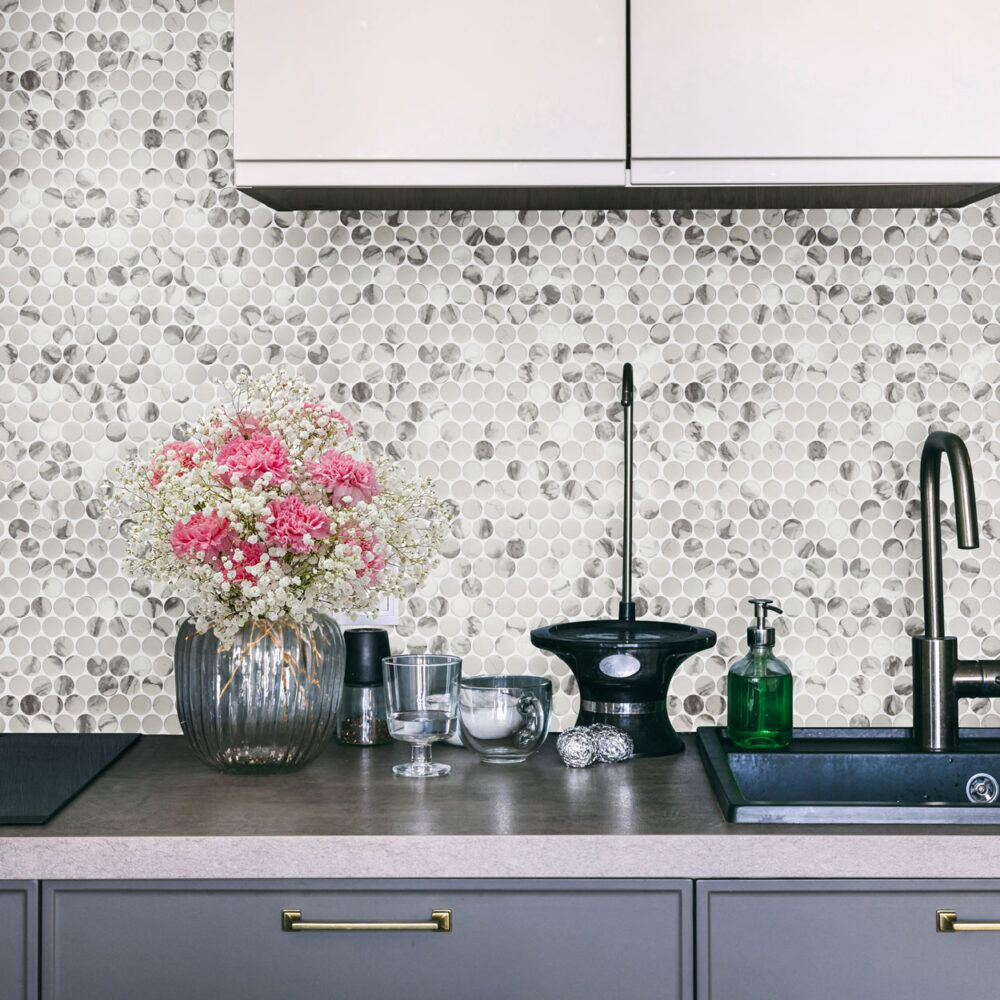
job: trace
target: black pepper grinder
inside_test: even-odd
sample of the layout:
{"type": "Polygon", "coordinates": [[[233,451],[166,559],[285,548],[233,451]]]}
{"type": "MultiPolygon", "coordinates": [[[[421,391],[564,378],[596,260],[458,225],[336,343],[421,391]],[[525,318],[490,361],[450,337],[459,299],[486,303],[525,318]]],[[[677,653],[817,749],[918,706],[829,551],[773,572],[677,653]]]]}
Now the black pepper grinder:
{"type": "Polygon", "coordinates": [[[392,743],[387,720],[387,708],[381,661],[391,654],[388,633],[381,628],[355,628],[344,631],[346,658],[345,681],[337,715],[337,739],[342,744],[364,746],[392,743]]]}

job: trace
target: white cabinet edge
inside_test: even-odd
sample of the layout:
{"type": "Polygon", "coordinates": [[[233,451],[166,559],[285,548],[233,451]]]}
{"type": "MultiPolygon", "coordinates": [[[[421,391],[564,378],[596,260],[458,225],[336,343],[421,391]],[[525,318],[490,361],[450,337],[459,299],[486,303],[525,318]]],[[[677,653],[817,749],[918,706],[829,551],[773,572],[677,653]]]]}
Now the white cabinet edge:
{"type": "Polygon", "coordinates": [[[236,160],[235,164],[235,182],[238,187],[456,187],[589,186],[622,186],[625,182],[625,160],[563,161],[423,161],[360,161],[236,160]]]}
{"type": "Polygon", "coordinates": [[[754,159],[723,158],[709,159],[652,159],[632,158],[629,186],[659,185],[668,186],[701,186],[922,184],[1000,184],[1000,158],[926,158],[776,158],[754,159]]]}
{"type": "Polygon", "coordinates": [[[910,185],[965,184],[1000,185],[1000,157],[994,158],[898,158],[651,159],[633,158],[630,171],[626,171],[624,161],[520,161],[514,162],[446,161],[238,161],[235,165],[235,185],[241,188],[372,188],[575,187],[599,187],[622,188],[652,186],[677,187],[737,186],[910,185]]]}

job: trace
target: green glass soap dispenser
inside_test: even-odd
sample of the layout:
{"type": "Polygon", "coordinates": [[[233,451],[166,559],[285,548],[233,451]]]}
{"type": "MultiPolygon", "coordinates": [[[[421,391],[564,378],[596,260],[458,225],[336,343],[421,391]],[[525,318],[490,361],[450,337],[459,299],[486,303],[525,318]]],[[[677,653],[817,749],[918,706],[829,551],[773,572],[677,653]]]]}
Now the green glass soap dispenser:
{"type": "Polygon", "coordinates": [[[728,736],[737,746],[748,749],[778,749],[788,745],[792,737],[792,713],[793,687],[791,669],[774,655],[775,631],[767,622],[767,612],[784,613],[768,599],[749,599],[755,607],[755,623],[747,629],[748,653],[731,667],[728,676],[728,736]]]}

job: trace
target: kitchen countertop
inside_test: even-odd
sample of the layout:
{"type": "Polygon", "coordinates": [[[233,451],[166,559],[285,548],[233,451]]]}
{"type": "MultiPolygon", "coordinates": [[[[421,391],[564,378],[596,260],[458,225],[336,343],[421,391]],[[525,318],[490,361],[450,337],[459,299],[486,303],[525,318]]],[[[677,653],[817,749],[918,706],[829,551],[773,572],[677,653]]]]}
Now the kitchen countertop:
{"type": "Polygon", "coordinates": [[[393,776],[391,766],[407,756],[402,745],[362,749],[333,745],[306,769],[287,775],[224,775],[207,768],[189,751],[182,737],[145,737],[44,827],[0,827],[0,879],[83,879],[430,877],[757,877],[938,877],[959,878],[1000,877],[1000,837],[995,826],[757,826],[726,824],[708,784],[692,736],[686,734],[686,753],[580,770],[565,769],[555,753],[554,738],[524,765],[485,766],[469,751],[437,744],[433,756],[454,768],[447,778],[419,781],[393,776]]]}

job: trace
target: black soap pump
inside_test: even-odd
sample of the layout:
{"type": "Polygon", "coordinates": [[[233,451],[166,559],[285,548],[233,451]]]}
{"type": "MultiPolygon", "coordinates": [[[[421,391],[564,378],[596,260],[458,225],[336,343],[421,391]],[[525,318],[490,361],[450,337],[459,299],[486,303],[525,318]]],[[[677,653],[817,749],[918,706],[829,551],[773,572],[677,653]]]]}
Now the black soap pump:
{"type": "Polygon", "coordinates": [[[767,622],[767,612],[784,613],[768,599],[749,599],[755,607],[755,622],[747,630],[748,653],[731,667],[728,676],[728,736],[737,746],[748,749],[778,749],[788,745],[792,737],[792,711],[793,687],[791,669],[774,655],[775,631],[767,622]]]}

